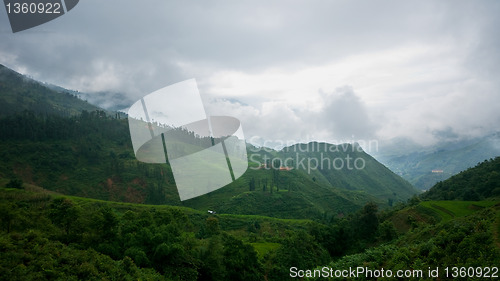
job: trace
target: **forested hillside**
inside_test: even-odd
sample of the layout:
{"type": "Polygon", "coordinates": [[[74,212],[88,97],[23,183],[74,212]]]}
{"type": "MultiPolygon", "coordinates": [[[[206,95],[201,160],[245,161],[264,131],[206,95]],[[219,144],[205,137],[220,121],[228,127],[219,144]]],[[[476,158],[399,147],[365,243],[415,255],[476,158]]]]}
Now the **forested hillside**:
{"type": "Polygon", "coordinates": [[[500,198],[500,157],[497,158],[483,161],[482,163],[478,163],[475,167],[463,171],[447,180],[438,183],[431,188],[427,193],[423,194],[423,198],[434,200],[470,200],[468,201],[482,200],[490,198],[500,198]]]}
{"type": "Polygon", "coordinates": [[[0,64],[0,116],[5,116],[29,110],[35,113],[48,114],[53,114],[69,116],[71,115],[80,114],[82,110],[92,111],[101,109],[78,98],[73,92],[62,89],[54,90],[39,82],[18,73],[0,64]]]}
{"type": "MultiPolygon", "coordinates": [[[[111,116],[103,111],[94,111],[68,117],[50,114],[41,114],[26,111],[0,118],[0,144],[2,160],[0,164],[0,178],[7,180],[16,178],[61,193],[107,200],[141,203],[181,205],[169,164],[144,164],[135,159],[130,140],[127,120],[117,115],[111,116]]],[[[276,160],[289,158],[291,152],[279,151],[266,152],[264,148],[248,147],[250,166],[245,175],[226,187],[206,195],[181,203],[202,210],[217,208],[218,212],[264,215],[286,218],[312,218],[326,215],[331,216],[353,212],[370,200],[386,206],[403,201],[416,192],[410,185],[362,151],[358,151],[350,145],[339,146],[320,144],[327,151],[324,156],[318,156],[319,152],[299,151],[293,154],[293,158],[307,161],[320,157],[344,159],[348,157],[362,158],[364,167],[358,170],[346,166],[341,169],[314,167],[303,168],[298,165],[285,169],[279,165],[262,167],[266,160],[259,156],[266,155],[276,160]]]]}
{"type": "Polygon", "coordinates": [[[84,112],[80,115],[69,117],[54,115],[39,115],[29,112],[0,118],[0,135],[3,160],[0,164],[0,178],[17,178],[61,193],[118,201],[162,204],[167,202],[174,204],[179,200],[167,165],[149,165],[136,161],[131,147],[126,120],[121,120],[110,117],[103,111],[84,112]]]}
{"type": "Polygon", "coordinates": [[[262,280],[264,275],[270,280],[289,280],[285,271],[292,265],[313,267],[348,253],[355,253],[372,244],[394,239],[397,234],[390,224],[379,225],[379,214],[376,204],[368,204],[360,211],[341,220],[324,220],[315,222],[308,220],[283,220],[259,216],[225,215],[213,215],[188,208],[119,203],[56,195],[34,186],[24,185],[19,189],[0,187],[1,228],[0,233],[0,276],[9,280],[114,278],[133,279],[139,278],[165,280],[262,280]]]}
{"type": "MultiPolygon", "coordinates": [[[[354,266],[374,270],[420,270],[426,274],[429,267],[440,267],[440,276],[445,276],[444,267],[453,267],[494,268],[500,261],[500,226],[500,206],[496,203],[471,202],[455,206],[432,201],[421,202],[414,200],[385,211],[380,211],[376,204],[368,203],[360,210],[343,218],[326,218],[313,221],[309,220],[281,219],[259,216],[221,214],[212,214],[183,207],[159,206],[113,202],[57,195],[32,185],[10,182],[0,186],[0,276],[6,280],[56,280],[109,279],[132,280],[290,280],[291,267],[311,271],[325,267],[344,270],[354,266]],[[448,208],[453,217],[445,218],[439,211],[448,208]],[[467,208],[471,204],[478,207],[474,209],[467,208]]],[[[358,280],[373,280],[362,276],[358,280]]],[[[417,281],[422,278],[405,278],[417,281]]]]}
{"type": "MultiPolygon", "coordinates": [[[[489,208],[466,217],[457,218],[447,222],[435,225],[422,223],[414,225],[410,231],[390,243],[370,248],[362,253],[345,256],[327,265],[327,267],[335,269],[356,268],[361,265],[366,270],[364,275],[348,279],[357,280],[371,280],[376,279],[391,280],[397,277],[404,280],[441,280],[445,279],[462,280],[467,280],[484,278],[489,279],[497,279],[500,275],[498,266],[500,262],[499,232],[500,212],[500,205],[493,208],[489,208]],[[371,275],[367,274],[367,268],[372,270],[371,275]],[[374,276],[383,276],[386,278],[375,278],[374,276]],[[381,269],[385,269],[384,275],[381,274],[381,269]]],[[[326,280],[323,278],[312,278],[309,280],[326,280]]],[[[323,267],[317,267],[319,271],[323,267]]],[[[327,280],[336,280],[332,278],[327,280]]]]}

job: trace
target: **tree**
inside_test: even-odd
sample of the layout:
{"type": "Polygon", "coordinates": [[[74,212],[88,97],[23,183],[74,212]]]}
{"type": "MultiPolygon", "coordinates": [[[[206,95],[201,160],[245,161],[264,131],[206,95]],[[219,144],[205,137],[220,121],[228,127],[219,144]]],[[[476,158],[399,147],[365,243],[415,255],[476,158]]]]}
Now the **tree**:
{"type": "Polygon", "coordinates": [[[387,220],[380,224],[378,231],[379,233],[379,238],[384,241],[390,241],[396,238],[397,237],[397,233],[393,223],[391,221],[387,220]]]}
{"type": "Polygon", "coordinates": [[[10,233],[12,224],[12,222],[16,220],[18,216],[15,205],[13,204],[4,204],[0,205],[0,220],[2,223],[3,228],[8,232],[6,233],[10,233]]]}
{"type": "Polygon", "coordinates": [[[116,215],[112,209],[107,206],[105,207],[101,207],[97,213],[94,218],[94,228],[98,231],[98,235],[101,241],[112,241],[115,237],[116,239],[117,231],[118,219],[116,215]]]}
{"type": "Polygon", "coordinates": [[[226,271],[223,262],[224,258],[223,253],[223,246],[222,242],[221,235],[215,235],[209,239],[207,248],[202,250],[200,258],[201,262],[200,270],[199,271],[200,275],[198,280],[203,280],[212,281],[225,280],[226,271]]]}
{"type": "Polygon", "coordinates": [[[224,264],[227,272],[225,278],[222,280],[246,280],[250,281],[255,280],[262,280],[262,266],[257,259],[257,255],[253,247],[249,244],[245,244],[241,241],[227,234],[223,236],[224,253],[223,251],[224,260],[224,264]]]}
{"type": "Polygon", "coordinates": [[[285,276],[289,276],[289,271],[290,267],[296,267],[302,269],[311,269],[317,266],[326,264],[330,258],[326,250],[315,241],[314,237],[305,232],[306,231],[299,230],[290,237],[286,238],[282,241],[282,246],[276,250],[273,262],[275,266],[271,271],[269,276],[271,280],[289,280],[282,277],[285,276]]]}
{"type": "Polygon", "coordinates": [[[480,195],[475,190],[471,189],[469,189],[464,193],[463,198],[466,201],[479,201],[480,199],[480,195]]]}
{"type": "Polygon", "coordinates": [[[412,198],[408,199],[408,204],[409,202],[410,206],[414,206],[419,204],[421,201],[419,197],[415,195],[413,195],[412,198]]]}
{"type": "Polygon", "coordinates": [[[271,187],[276,186],[278,191],[279,191],[279,170],[281,166],[281,160],[279,159],[277,159],[273,161],[272,166],[272,176],[271,187]]]}
{"type": "Polygon", "coordinates": [[[206,230],[209,237],[213,235],[216,235],[220,233],[220,229],[219,220],[215,217],[211,216],[206,219],[206,230]]]}
{"type": "Polygon", "coordinates": [[[255,179],[252,177],[249,182],[249,191],[254,191],[256,187],[255,183],[255,179]]]}
{"type": "Polygon", "coordinates": [[[76,226],[80,216],[80,209],[70,200],[66,198],[57,198],[51,203],[50,208],[49,217],[52,221],[55,224],[62,228],[67,235],[69,235],[75,226],[76,226]]]}
{"type": "Polygon", "coordinates": [[[391,208],[392,207],[394,203],[394,199],[390,198],[388,198],[388,204],[391,208]]]}
{"type": "Polygon", "coordinates": [[[23,189],[23,184],[22,180],[16,177],[16,178],[11,179],[7,184],[6,187],[9,188],[23,189]]]}
{"type": "Polygon", "coordinates": [[[364,207],[360,214],[359,219],[359,223],[357,223],[358,232],[361,238],[368,240],[373,240],[377,231],[379,223],[378,216],[377,217],[378,206],[372,202],[368,202],[364,207]]]}

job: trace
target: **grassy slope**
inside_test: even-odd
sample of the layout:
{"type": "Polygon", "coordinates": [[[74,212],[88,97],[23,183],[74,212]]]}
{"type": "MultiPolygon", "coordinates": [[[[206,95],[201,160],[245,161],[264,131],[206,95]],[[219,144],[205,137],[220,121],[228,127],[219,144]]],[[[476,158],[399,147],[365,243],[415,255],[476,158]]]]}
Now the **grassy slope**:
{"type": "Polygon", "coordinates": [[[419,204],[438,213],[442,220],[443,221],[448,221],[456,217],[461,217],[469,215],[479,210],[499,204],[499,202],[491,201],[425,201],[419,204]]]}
{"type": "Polygon", "coordinates": [[[298,149],[293,146],[280,151],[268,151],[252,147],[248,149],[250,156],[250,167],[244,175],[233,183],[221,189],[203,196],[186,201],[185,205],[201,210],[214,209],[220,212],[231,213],[261,214],[288,218],[293,217],[316,217],[326,215],[335,215],[352,212],[367,202],[372,201],[386,207],[389,199],[396,202],[405,200],[417,192],[412,186],[364,152],[354,151],[349,144],[344,147],[321,143],[300,144],[298,149]],[[329,159],[342,158],[345,162],[346,157],[361,158],[365,161],[366,165],[362,170],[348,169],[346,164],[343,169],[335,169],[331,166],[322,168],[308,170],[307,162],[311,159],[329,159]],[[281,159],[283,164],[288,157],[294,160],[287,163],[294,169],[288,171],[277,171],[277,181],[273,181],[273,171],[269,169],[258,169],[255,160],[264,162],[264,155],[269,159],[281,159]],[[249,183],[252,179],[256,181],[255,191],[249,191],[249,183]],[[305,159],[305,167],[296,162],[305,159]],[[266,192],[262,191],[266,184],[266,192]],[[273,192],[269,192],[272,186],[273,192]]]}
{"type": "Polygon", "coordinates": [[[395,226],[399,233],[405,233],[415,227],[424,225],[433,225],[440,222],[447,222],[454,219],[471,215],[477,212],[500,204],[500,200],[491,200],[489,201],[424,201],[414,206],[408,206],[398,211],[394,211],[390,216],[389,219],[395,226]]]}
{"type": "Polygon", "coordinates": [[[368,194],[385,201],[389,198],[395,199],[393,201],[405,200],[417,192],[414,187],[381,164],[355,144],[347,144],[335,145],[323,143],[312,142],[308,144],[299,144],[284,149],[282,155],[284,159],[288,157],[296,160],[298,152],[306,151],[300,154],[298,158],[317,159],[320,163],[323,159],[327,159],[323,164],[323,168],[311,171],[310,176],[316,178],[316,181],[321,182],[325,181],[334,187],[346,190],[362,192],[368,194]],[[340,162],[344,164],[341,169],[337,168],[341,166],[340,162]],[[355,164],[362,168],[355,169],[355,164]],[[328,160],[330,160],[330,166],[328,166],[328,160]]]}
{"type": "MultiPolygon", "coordinates": [[[[304,229],[315,223],[307,220],[286,220],[260,216],[230,215],[212,215],[189,208],[176,206],[158,206],[107,201],[56,194],[37,186],[24,184],[24,190],[7,188],[2,184],[0,188],[0,207],[9,208],[16,217],[9,224],[3,214],[0,220],[0,240],[1,258],[0,273],[9,271],[9,280],[13,276],[39,276],[30,280],[41,280],[56,276],[65,278],[76,275],[78,279],[121,280],[160,280],[157,273],[148,266],[138,268],[126,257],[116,259],[113,255],[120,254],[118,245],[112,245],[102,241],[91,247],[83,246],[86,239],[91,238],[98,229],[94,225],[96,211],[109,209],[117,217],[121,230],[125,229],[130,217],[145,215],[144,218],[155,216],[155,220],[162,219],[162,226],[158,228],[164,231],[166,224],[173,228],[174,236],[176,224],[183,230],[183,241],[189,241],[190,248],[194,245],[201,251],[205,251],[208,240],[197,236],[209,220],[215,218],[222,230],[239,240],[249,242],[259,253],[258,257],[262,259],[266,253],[279,247],[282,240],[295,230],[304,229]],[[81,237],[70,244],[58,242],[66,236],[49,218],[52,209],[51,204],[56,198],[68,198],[79,211],[78,225],[83,231],[81,237]],[[5,231],[8,223],[11,232],[5,231]],[[248,226],[258,226],[251,231],[248,226]],[[132,277],[127,276],[128,271],[132,277]],[[115,258],[114,262],[110,257],[115,258]]],[[[139,235],[147,235],[149,230],[142,232],[143,228],[139,227],[132,235],[122,235],[120,239],[133,239],[139,235]]],[[[160,236],[150,236],[140,247],[146,248],[155,240],[157,244],[160,236]]],[[[182,264],[179,268],[186,269],[186,265],[182,264]]],[[[153,262],[153,255],[149,257],[153,262]]],[[[196,253],[193,249],[190,254],[196,253]]],[[[11,280],[23,280],[21,278],[11,280]]]]}
{"type": "Polygon", "coordinates": [[[213,209],[225,213],[250,214],[260,214],[287,218],[300,217],[315,217],[325,212],[331,215],[344,212],[352,212],[359,208],[363,202],[369,201],[371,198],[365,195],[357,195],[353,192],[350,194],[345,194],[337,190],[316,183],[308,177],[304,176],[300,171],[279,171],[281,179],[284,184],[278,192],[274,186],[272,194],[269,187],[264,192],[261,185],[257,184],[255,191],[248,191],[248,183],[252,177],[257,181],[267,180],[269,186],[272,171],[268,170],[256,170],[248,169],[246,174],[237,180],[232,184],[216,191],[203,196],[186,201],[184,204],[201,210],[213,209]]]}
{"type": "MultiPolygon", "coordinates": [[[[464,241],[475,241],[473,248],[487,249],[487,243],[494,241],[500,241],[498,235],[498,223],[500,219],[500,205],[494,201],[467,202],[463,201],[426,201],[411,207],[407,207],[394,213],[392,217],[420,214],[422,218],[437,217],[442,218],[440,222],[435,221],[417,220],[417,225],[411,227],[411,231],[402,232],[399,239],[388,244],[371,248],[367,252],[343,257],[338,261],[329,265],[335,267],[358,266],[362,264],[374,268],[380,266],[393,269],[399,266],[418,268],[423,265],[415,258],[421,253],[425,253],[423,259],[424,264],[434,265],[430,256],[426,251],[427,247],[432,247],[432,253],[441,261],[451,250],[442,246],[440,241],[448,241],[453,238],[455,226],[460,226],[460,235],[464,235],[464,241]],[[453,213],[454,217],[449,220],[439,212],[439,207],[448,210],[443,214],[453,213]],[[399,264],[401,255],[405,255],[409,258],[404,260],[404,264],[399,264]],[[476,229],[473,233],[469,235],[469,229],[476,229]],[[476,234],[483,239],[477,241],[476,234]],[[494,237],[491,241],[484,237],[494,237]],[[439,206],[438,211],[432,206],[439,206]]],[[[282,239],[289,237],[290,233],[302,229],[306,229],[315,223],[309,220],[279,219],[263,216],[222,214],[217,216],[221,229],[252,245],[261,260],[269,253],[276,251],[280,247],[282,239]],[[249,227],[257,224],[259,225],[257,232],[252,232],[249,227]]],[[[107,201],[77,197],[68,197],[85,211],[107,206],[114,209],[119,216],[130,210],[139,213],[144,210],[149,211],[176,210],[189,217],[195,231],[208,218],[212,216],[205,212],[178,206],[161,206],[107,201]]],[[[0,188],[0,200],[6,202],[35,202],[40,196],[54,198],[67,196],[52,193],[34,185],[25,185],[26,190],[0,188]]],[[[481,262],[489,262],[498,261],[498,255],[494,250],[490,250],[481,262]]],[[[458,244],[459,240],[456,245],[460,251],[465,251],[469,256],[470,246],[458,244]]],[[[450,265],[461,265],[450,256],[450,265]]],[[[468,265],[470,261],[464,261],[463,265],[468,265]]]]}

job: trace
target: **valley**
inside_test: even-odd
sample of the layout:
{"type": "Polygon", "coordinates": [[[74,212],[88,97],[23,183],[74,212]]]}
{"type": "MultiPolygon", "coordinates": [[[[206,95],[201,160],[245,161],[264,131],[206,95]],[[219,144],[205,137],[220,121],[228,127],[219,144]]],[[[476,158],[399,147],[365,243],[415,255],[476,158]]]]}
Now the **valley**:
{"type": "MultiPolygon", "coordinates": [[[[383,268],[394,270],[441,268],[439,276],[444,277],[444,267],[497,267],[500,262],[500,157],[483,159],[473,167],[443,178],[423,193],[400,176],[400,170],[392,171],[354,143],[336,145],[319,142],[296,144],[277,150],[247,144],[249,167],[245,174],[230,184],[210,193],[180,202],[170,164],[147,164],[135,160],[126,119],[123,113],[109,112],[91,105],[57,87],[49,87],[2,67],[0,74],[0,108],[5,109],[0,116],[0,280],[9,280],[290,280],[290,268],[320,270],[324,267],[342,269],[362,266],[375,270],[383,268]]],[[[403,157],[409,171],[425,162],[403,157]]],[[[444,152],[434,156],[450,163],[467,157],[455,158],[444,152]]]]}

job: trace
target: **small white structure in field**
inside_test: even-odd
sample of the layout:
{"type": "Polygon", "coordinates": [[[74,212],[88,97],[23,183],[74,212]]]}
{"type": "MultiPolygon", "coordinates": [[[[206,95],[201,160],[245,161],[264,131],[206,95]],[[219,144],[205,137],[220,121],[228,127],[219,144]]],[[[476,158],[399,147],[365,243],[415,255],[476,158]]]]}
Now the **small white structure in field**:
{"type": "Polygon", "coordinates": [[[212,214],[216,214],[216,212],[211,210],[208,210],[208,213],[212,214]]]}

